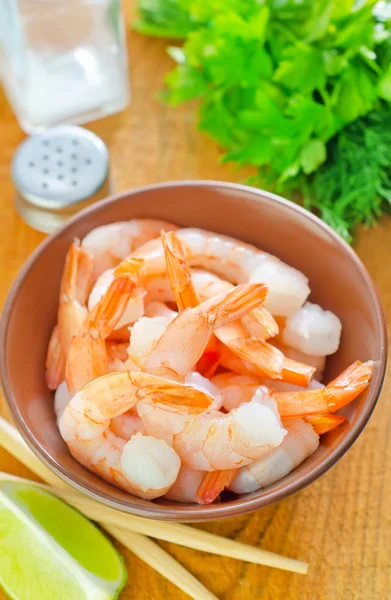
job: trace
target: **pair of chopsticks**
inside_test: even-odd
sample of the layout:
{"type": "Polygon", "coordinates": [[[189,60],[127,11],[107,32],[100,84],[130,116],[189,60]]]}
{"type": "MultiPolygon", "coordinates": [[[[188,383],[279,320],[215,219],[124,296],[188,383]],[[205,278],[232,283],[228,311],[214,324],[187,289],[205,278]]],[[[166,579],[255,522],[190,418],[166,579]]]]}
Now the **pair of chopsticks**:
{"type": "Polygon", "coordinates": [[[308,568],[307,563],[285,557],[184,525],[138,517],[109,508],[76,491],[50,471],[29,449],[15,428],[0,416],[0,445],[49,485],[39,483],[0,472],[0,480],[19,481],[27,482],[45,489],[61,498],[77,509],[87,517],[95,521],[110,534],[141,559],[195,600],[219,600],[169,554],[147,536],[195,549],[306,575],[308,568]]]}

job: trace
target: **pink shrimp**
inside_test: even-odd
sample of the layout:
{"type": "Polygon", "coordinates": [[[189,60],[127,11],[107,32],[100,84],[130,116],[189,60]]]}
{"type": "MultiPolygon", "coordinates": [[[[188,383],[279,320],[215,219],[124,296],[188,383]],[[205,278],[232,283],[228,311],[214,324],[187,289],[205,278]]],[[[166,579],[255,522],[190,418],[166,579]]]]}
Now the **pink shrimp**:
{"type": "Polygon", "coordinates": [[[80,463],[109,482],[129,492],[148,499],[156,498],[167,492],[177,477],[181,462],[175,450],[163,440],[149,435],[135,434],[127,442],[113,433],[110,428],[111,421],[129,410],[143,400],[158,401],[160,405],[187,412],[194,415],[206,410],[213,400],[205,393],[180,383],[169,381],[143,373],[132,373],[123,371],[108,374],[93,380],[82,388],[68,403],[60,419],[60,432],[72,455],[80,463]]]}

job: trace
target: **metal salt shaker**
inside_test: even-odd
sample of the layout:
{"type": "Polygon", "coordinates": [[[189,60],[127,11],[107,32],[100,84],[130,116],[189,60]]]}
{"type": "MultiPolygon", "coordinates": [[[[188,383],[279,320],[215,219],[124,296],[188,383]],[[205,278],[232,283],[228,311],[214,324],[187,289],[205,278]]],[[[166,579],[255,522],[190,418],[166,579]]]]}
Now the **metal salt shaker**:
{"type": "Polygon", "coordinates": [[[12,177],[15,188],[15,208],[24,221],[32,227],[46,233],[51,233],[61,226],[72,215],[81,209],[109,195],[111,191],[108,150],[103,141],[93,133],[83,128],[70,125],[64,125],[51,128],[42,134],[29,137],[18,147],[12,162],[12,177]]]}

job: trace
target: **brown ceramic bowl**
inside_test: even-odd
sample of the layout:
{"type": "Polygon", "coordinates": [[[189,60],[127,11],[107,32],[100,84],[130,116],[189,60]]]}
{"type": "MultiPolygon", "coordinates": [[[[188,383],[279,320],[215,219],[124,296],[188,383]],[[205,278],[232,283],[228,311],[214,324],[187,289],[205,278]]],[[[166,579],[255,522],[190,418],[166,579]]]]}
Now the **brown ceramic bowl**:
{"type": "Polygon", "coordinates": [[[288,496],[314,481],[335,463],[351,446],[365,426],[373,410],[380,392],[386,364],[386,327],[382,308],[375,288],[363,265],[350,247],[335,233],[318,219],[294,204],[268,193],[234,184],[214,182],[180,182],[149,186],[119,195],[88,208],[74,217],[57,233],[47,238],[30,257],[19,274],[10,292],[3,311],[0,335],[0,358],[3,390],[14,420],[23,438],[35,454],[54,472],[71,485],[97,500],[114,508],[142,516],[177,521],[199,521],[217,519],[252,511],[288,496]],[[339,351],[327,361],[326,379],[331,378],[355,360],[374,359],[378,365],[367,391],[342,411],[350,422],[323,437],[319,449],[288,476],[263,490],[239,497],[226,495],[220,503],[207,506],[183,505],[163,500],[147,501],[132,496],[112,486],[85,469],[72,458],[57,429],[53,409],[53,395],[46,387],[44,375],[45,358],[49,337],[56,320],[60,279],[66,252],[74,237],[81,238],[94,227],[136,217],[154,217],[171,221],[183,226],[195,226],[234,236],[268,251],[305,273],[309,278],[312,291],[311,300],[336,313],[343,322],[343,336],[339,351]]]}

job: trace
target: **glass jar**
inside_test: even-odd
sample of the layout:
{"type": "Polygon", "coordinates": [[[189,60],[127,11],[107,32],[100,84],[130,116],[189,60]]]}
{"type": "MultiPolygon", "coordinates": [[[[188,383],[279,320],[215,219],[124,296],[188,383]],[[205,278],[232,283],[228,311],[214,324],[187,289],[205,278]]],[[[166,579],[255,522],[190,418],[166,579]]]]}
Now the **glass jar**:
{"type": "Polygon", "coordinates": [[[0,0],[0,70],[6,92],[22,128],[29,133],[38,133],[54,125],[66,123],[81,124],[122,110],[129,103],[129,90],[126,48],[120,0],[0,0]]]}

